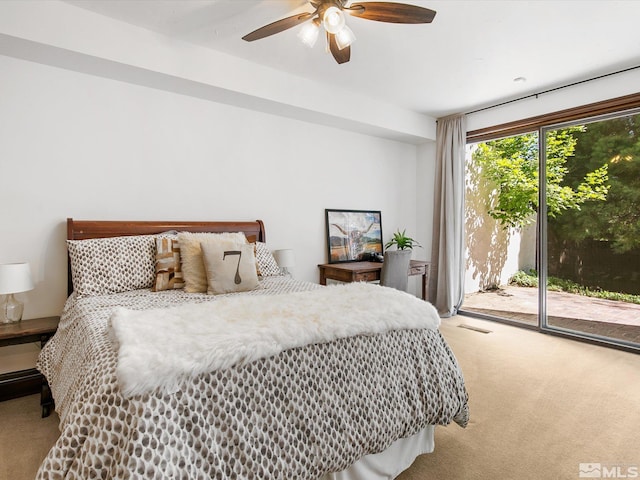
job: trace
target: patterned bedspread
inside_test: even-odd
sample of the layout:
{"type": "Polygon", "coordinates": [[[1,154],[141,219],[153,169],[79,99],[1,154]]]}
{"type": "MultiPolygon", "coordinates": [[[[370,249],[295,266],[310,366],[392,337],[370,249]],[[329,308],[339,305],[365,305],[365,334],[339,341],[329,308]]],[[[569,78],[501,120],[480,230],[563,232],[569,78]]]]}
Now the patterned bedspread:
{"type": "MultiPolygon", "coordinates": [[[[173,394],[151,393],[126,399],[119,392],[116,377],[117,352],[108,336],[108,319],[116,305],[139,310],[189,302],[212,301],[216,297],[172,291],[150,293],[147,289],[118,294],[81,298],[69,297],[57,333],[42,350],[38,365],[50,383],[60,420],[61,436],[40,467],[37,479],[137,478],[142,479],[316,479],[327,473],[343,470],[364,455],[384,450],[394,441],[411,435],[429,425],[447,424],[453,421],[465,427],[468,418],[467,395],[457,362],[439,332],[426,329],[392,331],[386,334],[358,336],[286,350],[278,355],[185,380],[173,394]]],[[[262,281],[262,288],[246,294],[278,294],[320,287],[282,277],[270,277],[262,281]]]]}

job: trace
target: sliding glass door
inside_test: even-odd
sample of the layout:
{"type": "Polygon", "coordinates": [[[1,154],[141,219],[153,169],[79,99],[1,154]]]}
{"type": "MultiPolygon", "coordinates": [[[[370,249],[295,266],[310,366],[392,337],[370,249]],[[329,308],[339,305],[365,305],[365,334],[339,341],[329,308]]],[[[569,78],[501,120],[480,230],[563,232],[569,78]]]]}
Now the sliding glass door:
{"type": "Polygon", "coordinates": [[[468,146],[466,203],[467,255],[466,297],[461,311],[488,318],[515,323],[546,331],[640,349],[640,112],[635,111],[542,128],[536,131],[468,146]]]}
{"type": "Polygon", "coordinates": [[[465,294],[463,310],[478,315],[537,328],[538,324],[538,290],[537,271],[538,267],[537,244],[538,222],[536,208],[538,193],[538,132],[531,133],[475,144],[468,145],[466,163],[467,167],[465,199],[466,207],[466,219],[465,223],[467,243],[465,294]]]}
{"type": "Polygon", "coordinates": [[[543,196],[546,225],[540,231],[543,265],[541,284],[545,285],[545,294],[541,299],[541,328],[618,344],[634,346],[640,345],[640,114],[634,112],[623,115],[609,116],[581,122],[542,128],[541,156],[545,179],[543,196]]]}

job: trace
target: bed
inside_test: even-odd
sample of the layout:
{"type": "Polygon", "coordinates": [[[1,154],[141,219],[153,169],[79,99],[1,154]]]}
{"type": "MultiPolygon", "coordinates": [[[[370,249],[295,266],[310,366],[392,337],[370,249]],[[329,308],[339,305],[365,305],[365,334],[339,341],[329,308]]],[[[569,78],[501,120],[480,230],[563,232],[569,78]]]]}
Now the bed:
{"type": "MultiPolygon", "coordinates": [[[[57,332],[40,354],[37,364],[49,383],[59,418],[61,435],[39,469],[37,479],[112,478],[368,480],[392,478],[411,465],[416,456],[432,451],[434,426],[455,422],[464,428],[468,420],[467,394],[457,361],[436,327],[424,325],[426,303],[408,294],[366,284],[324,287],[281,275],[269,255],[263,222],[153,222],[79,221],[68,218],[69,294],[57,332]],[[190,237],[184,232],[224,234],[229,231],[243,234],[251,248],[241,245],[242,251],[253,251],[253,268],[259,270],[258,285],[245,292],[215,294],[187,292],[187,285],[165,282],[170,287],[158,289],[161,239],[190,237]],[[235,336],[226,338],[219,328],[231,328],[235,336]],[[214,332],[209,314],[221,323],[214,332]]],[[[212,270],[205,264],[211,290],[212,270]]],[[[210,254],[203,240],[201,255],[210,254]]]]}

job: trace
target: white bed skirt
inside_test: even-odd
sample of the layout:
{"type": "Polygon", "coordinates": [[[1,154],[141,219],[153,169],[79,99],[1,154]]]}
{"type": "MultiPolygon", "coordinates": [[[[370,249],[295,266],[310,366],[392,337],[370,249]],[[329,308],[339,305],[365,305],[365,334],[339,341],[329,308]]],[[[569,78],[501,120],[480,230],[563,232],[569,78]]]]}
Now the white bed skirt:
{"type": "Polygon", "coordinates": [[[320,480],[389,480],[394,478],[409,467],[418,455],[434,452],[434,426],[428,426],[411,437],[400,439],[391,444],[389,448],[379,453],[365,456],[345,470],[323,476],[320,480]]]}

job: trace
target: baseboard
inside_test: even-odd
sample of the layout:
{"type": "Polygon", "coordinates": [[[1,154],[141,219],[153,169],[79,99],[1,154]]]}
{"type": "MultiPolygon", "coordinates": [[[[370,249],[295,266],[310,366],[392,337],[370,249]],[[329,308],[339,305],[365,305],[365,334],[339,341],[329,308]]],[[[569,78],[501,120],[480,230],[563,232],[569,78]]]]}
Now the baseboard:
{"type": "Polygon", "coordinates": [[[3,401],[28,395],[40,393],[42,388],[43,381],[43,377],[39,371],[35,369],[29,369],[0,375],[0,401],[3,401]]]}

